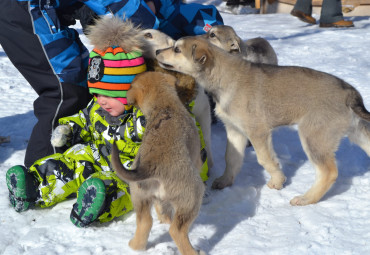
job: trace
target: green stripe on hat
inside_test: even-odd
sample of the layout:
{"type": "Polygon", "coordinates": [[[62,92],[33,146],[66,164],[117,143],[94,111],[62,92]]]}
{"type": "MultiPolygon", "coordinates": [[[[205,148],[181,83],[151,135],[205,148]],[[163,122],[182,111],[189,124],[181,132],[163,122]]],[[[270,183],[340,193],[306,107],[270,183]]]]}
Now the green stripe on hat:
{"type": "Polygon", "coordinates": [[[116,91],[106,90],[94,88],[89,88],[90,95],[91,94],[98,94],[107,96],[116,98],[114,97],[126,98],[127,93],[128,92],[124,90],[116,91]]]}
{"type": "Polygon", "coordinates": [[[109,52],[105,53],[105,55],[103,56],[93,51],[90,54],[90,58],[92,58],[96,56],[100,56],[102,59],[113,60],[128,60],[138,58],[142,56],[142,55],[140,52],[136,51],[134,51],[127,53],[122,52],[114,54],[109,52]]]}

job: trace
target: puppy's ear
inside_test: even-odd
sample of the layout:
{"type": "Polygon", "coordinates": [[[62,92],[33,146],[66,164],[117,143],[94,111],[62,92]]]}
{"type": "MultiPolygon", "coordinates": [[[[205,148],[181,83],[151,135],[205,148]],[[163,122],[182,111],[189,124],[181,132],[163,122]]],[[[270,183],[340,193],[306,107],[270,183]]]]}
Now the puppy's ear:
{"type": "Polygon", "coordinates": [[[128,105],[134,105],[136,104],[136,100],[137,94],[138,93],[136,89],[132,87],[128,90],[127,95],[127,101],[128,105]]]}
{"type": "Polygon", "coordinates": [[[202,49],[198,47],[197,48],[197,44],[193,44],[192,47],[192,55],[194,62],[196,62],[202,65],[203,65],[207,62],[208,58],[208,52],[204,49],[202,49]]]}
{"type": "Polygon", "coordinates": [[[165,83],[170,85],[176,88],[177,83],[178,81],[176,77],[172,75],[166,73],[162,73],[163,78],[165,83]]]}
{"type": "Polygon", "coordinates": [[[131,88],[127,91],[127,96],[126,94],[127,99],[127,103],[130,105],[134,105],[138,106],[142,100],[143,94],[142,90],[140,87],[140,81],[137,80],[137,77],[135,77],[131,84],[131,88]]]}

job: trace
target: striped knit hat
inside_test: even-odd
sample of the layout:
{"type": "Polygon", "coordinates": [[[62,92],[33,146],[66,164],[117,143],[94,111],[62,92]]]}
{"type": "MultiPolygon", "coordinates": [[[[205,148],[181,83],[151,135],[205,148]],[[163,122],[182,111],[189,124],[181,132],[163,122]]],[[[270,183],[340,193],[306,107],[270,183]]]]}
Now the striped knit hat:
{"type": "Polygon", "coordinates": [[[89,92],[92,94],[99,94],[116,98],[124,104],[127,104],[126,93],[130,89],[131,83],[136,75],[145,71],[146,71],[146,65],[141,53],[138,51],[125,52],[121,47],[110,47],[105,51],[103,52],[95,48],[90,54],[88,73],[88,82],[89,92]]]}

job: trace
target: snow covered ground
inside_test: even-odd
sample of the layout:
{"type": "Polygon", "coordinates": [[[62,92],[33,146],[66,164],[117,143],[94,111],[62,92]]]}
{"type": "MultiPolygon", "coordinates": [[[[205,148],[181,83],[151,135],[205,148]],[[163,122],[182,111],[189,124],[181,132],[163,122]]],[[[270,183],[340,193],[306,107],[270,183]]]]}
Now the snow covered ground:
{"type": "MultiPolygon", "coordinates": [[[[284,188],[279,191],[269,189],[266,185],[269,177],[264,169],[257,163],[253,148],[246,149],[243,168],[233,186],[220,191],[211,191],[212,202],[202,206],[201,211],[190,232],[190,240],[195,247],[213,255],[276,254],[310,254],[329,255],[370,254],[370,158],[358,147],[344,139],[337,153],[339,176],[337,182],[319,203],[303,207],[291,207],[289,202],[294,196],[304,193],[314,181],[315,174],[302,149],[295,128],[282,127],[274,133],[273,142],[284,172],[288,178],[284,188]]],[[[136,228],[134,212],[107,224],[97,224],[85,229],[78,229],[70,223],[69,216],[74,199],[64,202],[49,209],[36,209],[21,213],[14,212],[8,201],[8,193],[5,182],[5,173],[11,166],[23,163],[27,140],[36,121],[33,112],[33,102],[36,98],[36,94],[14,67],[0,46],[0,136],[11,136],[11,143],[0,144],[0,254],[13,255],[24,254],[31,255],[58,254],[79,255],[104,254],[108,255],[125,254],[179,254],[168,233],[168,225],[160,225],[156,217],[149,241],[148,250],[144,252],[134,252],[127,245],[136,228]]],[[[232,26],[244,40],[259,36],[267,39],[277,53],[280,65],[296,65],[308,67],[333,74],[345,80],[358,89],[363,96],[366,106],[370,111],[370,17],[352,17],[356,27],[349,29],[322,29],[317,26],[310,26],[287,14],[260,15],[256,14],[240,15],[222,13],[225,23],[232,26]]],[[[224,171],[225,132],[222,123],[212,126],[212,137],[215,166],[210,173],[209,184],[224,171]]],[[[222,4],[221,0],[213,0],[216,5],[222,4]]],[[[89,42],[83,37],[83,42],[89,42]]]]}

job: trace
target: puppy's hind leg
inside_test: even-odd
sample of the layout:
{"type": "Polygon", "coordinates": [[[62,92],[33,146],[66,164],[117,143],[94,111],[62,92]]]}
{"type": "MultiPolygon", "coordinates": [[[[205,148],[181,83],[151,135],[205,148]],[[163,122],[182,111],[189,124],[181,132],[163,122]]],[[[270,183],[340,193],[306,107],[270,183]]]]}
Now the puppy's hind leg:
{"type": "Polygon", "coordinates": [[[326,193],[331,187],[334,182],[335,182],[338,175],[338,171],[336,165],[334,155],[333,157],[329,157],[324,160],[320,163],[314,164],[316,171],[316,179],[313,185],[305,194],[301,196],[297,196],[290,201],[290,205],[297,205],[301,206],[315,203],[319,201],[326,193]]]}
{"type": "Polygon", "coordinates": [[[312,186],[304,195],[293,198],[290,202],[291,205],[298,205],[302,206],[318,202],[326,193],[329,190],[336,180],[338,175],[338,171],[335,160],[335,151],[338,146],[344,131],[333,128],[330,128],[329,123],[326,123],[326,127],[320,127],[313,129],[310,127],[305,129],[300,127],[299,134],[303,148],[311,162],[312,162],[316,170],[316,178],[314,183],[312,186]]]}
{"type": "Polygon", "coordinates": [[[145,250],[146,248],[147,242],[151,228],[152,228],[153,220],[151,214],[151,208],[152,204],[151,201],[147,200],[144,200],[140,201],[134,202],[134,207],[136,214],[136,222],[137,226],[136,231],[134,237],[130,240],[129,245],[133,250],[145,250]]]}
{"type": "Polygon", "coordinates": [[[202,251],[197,252],[193,247],[190,242],[188,235],[189,230],[191,226],[197,215],[198,210],[185,210],[185,211],[181,208],[177,208],[172,222],[170,226],[169,232],[172,238],[176,244],[179,250],[182,255],[193,255],[206,254],[202,251]]]}
{"type": "Polygon", "coordinates": [[[222,189],[233,184],[234,180],[236,176],[240,171],[243,161],[245,149],[246,144],[248,140],[244,134],[237,130],[229,124],[225,123],[226,132],[227,136],[227,144],[225,157],[226,163],[226,168],[224,174],[213,182],[212,187],[214,189],[222,189]]]}

